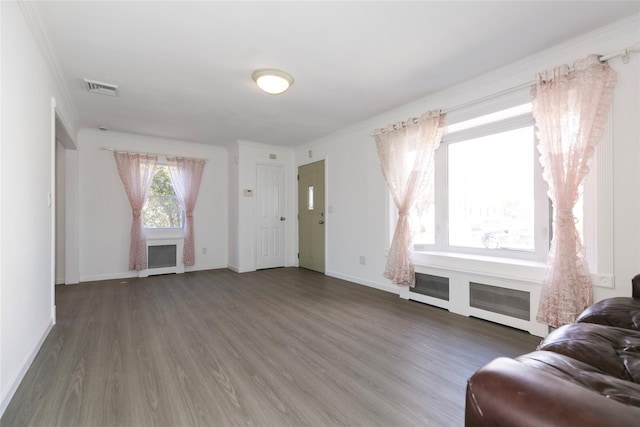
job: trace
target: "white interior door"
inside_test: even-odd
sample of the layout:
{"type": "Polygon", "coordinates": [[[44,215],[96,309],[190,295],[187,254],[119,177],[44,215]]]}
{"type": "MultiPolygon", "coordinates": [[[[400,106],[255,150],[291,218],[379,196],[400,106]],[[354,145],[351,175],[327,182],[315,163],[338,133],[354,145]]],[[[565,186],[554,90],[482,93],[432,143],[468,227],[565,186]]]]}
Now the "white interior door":
{"type": "Polygon", "coordinates": [[[264,165],[257,165],[257,183],[256,187],[257,219],[257,256],[256,269],[281,267],[285,266],[285,226],[286,222],[285,211],[285,170],[284,166],[264,165]]]}

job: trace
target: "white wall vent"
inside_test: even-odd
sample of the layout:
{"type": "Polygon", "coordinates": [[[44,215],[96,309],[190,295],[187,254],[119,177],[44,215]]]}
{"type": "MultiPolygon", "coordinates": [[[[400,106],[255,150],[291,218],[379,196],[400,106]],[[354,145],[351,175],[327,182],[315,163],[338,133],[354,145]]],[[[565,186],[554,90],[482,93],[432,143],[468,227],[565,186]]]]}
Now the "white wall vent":
{"type": "Polygon", "coordinates": [[[118,85],[110,84],[102,82],[92,80],[88,79],[84,79],[85,84],[89,92],[117,97],[117,91],[118,85]]]}
{"type": "Polygon", "coordinates": [[[443,300],[448,301],[450,292],[449,287],[449,280],[448,278],[431,275],[420,273],[415,273],[415,286],[409,289],[409,293],[416,293],[443,300]]]}
{"type": "Polygon", "coordinates": [[[530,321],[530,293],[525,291],[505,288],[478,283],[470,282],[470,306],[476,308],[503,315],[527,321],[530,321]]]}

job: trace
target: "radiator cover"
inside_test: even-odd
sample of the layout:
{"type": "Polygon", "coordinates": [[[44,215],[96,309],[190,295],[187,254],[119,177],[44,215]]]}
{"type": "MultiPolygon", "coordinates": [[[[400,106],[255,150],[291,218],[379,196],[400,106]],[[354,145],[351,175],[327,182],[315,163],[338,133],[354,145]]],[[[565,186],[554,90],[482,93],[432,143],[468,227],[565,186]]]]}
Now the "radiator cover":
{"type": "Polygon", "coordinates": [[[164,268],[177,266],[177,244],[169,244],[167,245],[156,245],[148,246],[148,269],[164,268]]]}
{"type": "Polygon", "coordinates": [[[185,269],[182,258],[184,243],[183,237],[161,237],[147,236],[147,269],[139,271],[139,277],[146,277],[152,275],[170,274],[175,273],[177,274],[184,273],[185,269]]]}
{"type": "Polygon", "coordinates": [[[470,306],[476,308],[504,315],[523,320],[530,321],[530,293],[525,291],[494,286],[473,282],[469,282],[470,300],[470,306]]]}
{"type": "Polygon", "coordinates": [[[416,293],[439,299],[449,301],[449,278],[419,273],[415,273],[415,286],[409,291],[412,293],[416,293]]]}

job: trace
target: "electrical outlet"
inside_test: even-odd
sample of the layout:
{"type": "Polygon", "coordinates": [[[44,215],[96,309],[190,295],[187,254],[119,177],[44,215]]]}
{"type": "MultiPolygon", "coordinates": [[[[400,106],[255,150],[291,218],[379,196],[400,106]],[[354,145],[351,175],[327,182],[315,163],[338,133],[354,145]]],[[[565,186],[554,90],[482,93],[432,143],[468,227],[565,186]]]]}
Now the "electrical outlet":
{"type": "Polygon", "coordinates": [[[201,251],[203,255],[206,255],[207,253],[207,248],[205,247],[203,247],[201,251]]]}
{"type": "Polygon", "coordinates": [[[366,257],[364,256],[360,256],[359,259],[359,263],[362,265],[366,265],[366,257]]]}

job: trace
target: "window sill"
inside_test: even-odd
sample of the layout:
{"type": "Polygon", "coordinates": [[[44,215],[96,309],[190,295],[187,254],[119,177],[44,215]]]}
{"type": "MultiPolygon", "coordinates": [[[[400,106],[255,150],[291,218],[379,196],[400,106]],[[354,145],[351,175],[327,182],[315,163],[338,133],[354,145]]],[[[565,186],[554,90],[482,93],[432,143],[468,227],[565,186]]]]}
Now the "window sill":
{"type": "MultiPolygon", "coordinates": [[[[487,256],[462,253],[431,251],[413,251],[413,261],[417,268],[421,267],[444,270],[473,275],[486,276],[508,280],[515,280],[538,285],[542,284],[547,268],[546,262],[487,256]]],[[[596,273],[591,272],[591,279],[594,287],[609,288],[614,288],[614,280],[613,275],[596,273]]]]}
{"type": "Polygon", "coordinates": [[[495,257],[462,253],[430,251],[421,251],[419,252],[413,252],[413,261],[416,266],[422,266],[432,268],[441,269],[476,275],[495,277],[510,280],[516,280],[536,284],[540,284],[543,280],[546,269],[546,263],[542,262],[500,257],[495,257]]]}
{"type": "Polygon", "coordinates": [[[158,228],[144,228],[145,235],[147,240],[170,239],[184,239],[184,232],[182,228],[166,228],[162,229],[158,228]]]}

